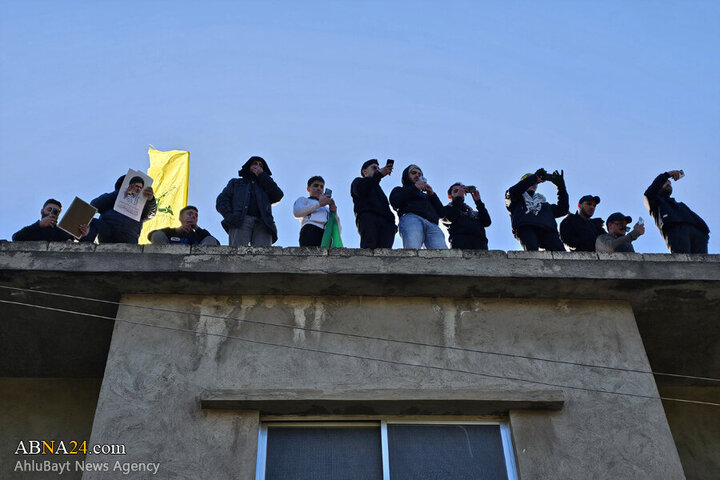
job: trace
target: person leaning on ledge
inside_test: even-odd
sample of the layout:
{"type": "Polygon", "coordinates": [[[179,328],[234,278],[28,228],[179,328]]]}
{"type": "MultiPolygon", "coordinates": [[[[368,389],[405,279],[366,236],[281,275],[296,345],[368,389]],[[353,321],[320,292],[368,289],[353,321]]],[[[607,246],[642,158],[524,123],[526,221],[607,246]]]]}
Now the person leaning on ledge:
{"type": "Polygon", "coordinates": [[[219,241],[206,230],[198,227],[198,209],[193,206],[189,205],[180,210],[179,217],[181,225],[177,227],[170,227],[151,231],[148,235],[148,239],[155,245],[180,244],[193,245],[209,245],[216,246],[220,245],[219,241]]]}
{"type": "MultiPolygon", "coordinates": [[[[57,226],[59,215],[62,210],[62,206],[60,202],[51,198],[45,202],[40,212],[41,216],[40,220],[21,229],[12,236],[12,241],[66,241],[70,242],[74,241],[74,237],[57,226]]],[[[88,225],[80,225],[79,228],[82,235],[80,238],[83,241],[89,241],[87,237],[89,229],[88,225]]]]}
{"type": "Polygon", "coordinates": [[[632,222],[631,217],[626,216],[619,212],[615,212],[608,217],[606,221],[606,226],[609,233],[598,236],[596,240],[596,252],[602,253],[621,252],[635,252],[632,242],[644,234],[645,230],[644,224],[636,223],[631,231],[627,233],[628,229],[627,225],[632,222]]]}

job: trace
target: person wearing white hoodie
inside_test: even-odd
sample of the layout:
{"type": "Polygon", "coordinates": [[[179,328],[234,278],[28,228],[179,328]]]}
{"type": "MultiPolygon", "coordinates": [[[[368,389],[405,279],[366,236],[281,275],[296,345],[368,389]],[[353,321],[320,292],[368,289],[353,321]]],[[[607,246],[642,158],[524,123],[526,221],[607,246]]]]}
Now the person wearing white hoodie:
{"type": "Polygon", "coordinates": [[[340,229],[340,223],[336,213],[338,209],[330,195],[325,195],[324,191],[325,181],[321,176],[312,176],[307,183],[307,189],[309,197],[301,197],[296,200],[293,207],[293,215],[301,221],[301,228],[299,238],[299,244],[301,247],[306,246],[320,246],[324,234],[324,230],[331,212],[336,214],[336,220],[340,229]]]}

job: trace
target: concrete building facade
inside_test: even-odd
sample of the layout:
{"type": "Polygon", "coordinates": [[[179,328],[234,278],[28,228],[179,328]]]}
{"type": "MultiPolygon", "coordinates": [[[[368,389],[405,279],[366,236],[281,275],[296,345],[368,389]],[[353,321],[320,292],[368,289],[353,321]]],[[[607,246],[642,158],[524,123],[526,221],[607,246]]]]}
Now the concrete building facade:
{"type": "Polygon", "coordinates": [[[482,470],[490,478],[691,478],[717,478],[720,468],[720,406],[717,383],[709,379],[720,377],[720,260],[719,256],[381,250],[84,245],[0,244],[0,310],[3,318],[1,375],[3,433],[0,439],[3,478],[47,478],[58,473],[27,470],[25,462],[73,462],[63,478],[283,478],[306,461],[337,478],[424,478],[475,478],[482,470]],[[122,454],[35,455],[17,451],[29,440],[86,440],[88,446],[123,446],[122,454]],[[661,398],[707,401],[705,405],[661,398]]]}

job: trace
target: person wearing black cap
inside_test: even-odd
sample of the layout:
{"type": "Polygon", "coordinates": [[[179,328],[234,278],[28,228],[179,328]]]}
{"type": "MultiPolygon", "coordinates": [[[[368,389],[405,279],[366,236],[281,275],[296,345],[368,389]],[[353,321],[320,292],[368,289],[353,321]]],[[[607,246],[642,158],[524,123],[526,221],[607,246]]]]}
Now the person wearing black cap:
{"type": "Polygon", "coordinates": [[[395,224],[395,217],[390,209],[388,199],[380,185],[380,181],[386,176],[391,175],[394,166],[390,160],[383,168],[379,168],[378,159],[372,159],[363,163],[361,170],[361,176],[354,179],[351,185],[351,194],[353,201],[357,227],[360,238],[360,248],[392,248],[397,228],[395,224]]]}
{"type": "Polygon", "coordinates": [[[420,249],[423,245],[428,249],[447,249],[444,234],[438,225],[439,218],[443,215],[443,206],[437,195],[426,180],[421,169],[416,165],[411,164],[402,171],[402,186],[395,187],[390,193],[390,202],[400,218],[399,223],[400,235],[403,241],[403,249],[420,249]]]}
{"type": "Polygon", "coordinates": [[[670,196],[673,189],[670,178],[676,181],[684,176],[684,172],[680,170],[674,170],[659,174],[644,193],[645,203],[664,239],[671,253],[708,253],[709,229],[705,221],[682,202],[678,202],[670,196]]]}
{"type": "Polygon", "coordinates": [[[473,187],[468,187],[457,181],[448,190],[448,198],[452,201],[443,208],[444,223],[448,229],[451,248],[456,249],[473,249],[488,250],[488,243],[485,228],[491,225],[491,220],[488,212],[480,197],[479,191],[473,187]],[[465,201],[465,196],[470,193],[478,211],[472,209],[465,201]]]}
{"type": "Polygon", "coordinates": [[[122,243],[137,244],[144,222],[154,217],[157,212],[157,205],[151,185],[143,188],[144,182],[141,177],[132,177],[127,190],[122,193],[124,197],[135,197],[141,193],[146,200],[139,222],[113,209],[126,174],[117,179],[114,191],[101,195],[90,202],[93,206],[97,208],[100,215],[99,219],[93,219],[90,224],[90,232],[88,236],[93,242],[96,237],[99,243],[122,243]],[[140,179],[139,183],[136,179],[140,179]]]}
{"type": "Polygon", "coordinates": [[[626,216],[619,212],[616,212],[607,217],[606,224],[609,233],[598,236],[596,240],[596,251],[600,253],[621,252],[635,252],[632,242],[644,234],[645,228],[643,224],[639,222],[635,224],[632,230],[628,233],[628,226],[632,221],[631,217],[626,216]]]}
{"type": "MultiPolygon", "coordinates": [[[[59,215],[62,209],[61,203],[57,200],[51,198],[45,202],[40,212],[41,216],[40,220],[21,229],[12,236],[12,241],[74,241],[74,236],[57,227],[59,215]]],[[[87,225],[80,225],[79,230],[83,235],[80,237],[81,241],[88,241],[87,236],[89,229],[87,225]]]]}
{"type": "Polygon", "coordinates": [[[271,207],[282,199],[284,194],[271,177],[272,174],[265,160],[257,156],[252,156],[242,167],[238,172],[239,178],[232,178],[216,199],[216,209],[223,217],[221,224],[229,235],[229,246],[271,246],[277,239],[277,229],[272,213],[271,207]]]}
{"type": "Polygon", "coordinates": [[[552,174],[548,174],[542,167],[533,174],[525,174],[518,183],[508,189],[505,195],[506,207],[510,213],[513,233],[522,246],[527,251],[534,251],[543,248],[548,251],[566,251],[559,237],[555,218],[565,216],[569,209],[569,202],[563,174],[556,171],[552,174]],[[554,183],[558,190],[558,204],[550,204],[542,194],[536,193],[537,185],[548,180],[554,183]]]}
{"type": "Polygon", "coordinates": [[[601,202],[599,196],[586,195],[581,197],[578,203],[578,211],[574,214],[569,214],[564,218],[560,224],[560,236],[565,245],[572,251],[582,251],[591,252],[595,251],[595,243],[598,236],[607,233],[603,227],[603,220],[600,218],[591,218],[595,211],[596,206],[601,202]]]}

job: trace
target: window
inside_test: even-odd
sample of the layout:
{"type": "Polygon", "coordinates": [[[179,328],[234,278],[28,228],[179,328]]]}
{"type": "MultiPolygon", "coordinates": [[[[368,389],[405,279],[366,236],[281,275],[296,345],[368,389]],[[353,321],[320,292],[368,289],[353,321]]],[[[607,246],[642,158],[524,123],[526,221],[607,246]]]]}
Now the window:
{"type": "Polygon", "coordinates": [[[508,426],[504,422],[465,422],[374,421],[366,422],[262,422],[259,438],[256,480],[386,480],[435,479],[502,479],[515,480],[517,476],[508,426]]]}

